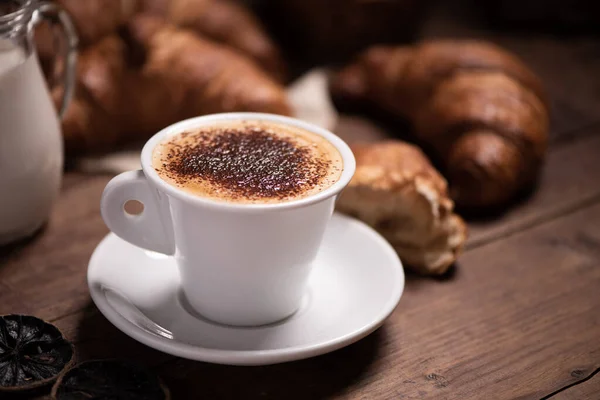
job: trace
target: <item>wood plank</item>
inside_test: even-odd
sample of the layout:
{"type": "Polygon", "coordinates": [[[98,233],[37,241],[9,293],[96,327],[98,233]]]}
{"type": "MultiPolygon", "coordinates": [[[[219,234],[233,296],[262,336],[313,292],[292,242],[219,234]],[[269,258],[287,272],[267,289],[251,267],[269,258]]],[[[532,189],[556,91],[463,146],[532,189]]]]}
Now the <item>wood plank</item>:
{"type": "Polygon", "coordinates": [[[560,392],[548,398],[550,399],[555,400],[573,400],[596,399],[600,397],[600,371],[596,370],[594,375],[588,377],[583,381],[560,392]]]}
{"type": "MultiPolygon", "coordinates": [[[[596,206],[501,241],[469,251],[463,258],[456,274],[448,281],[431,281],[410,277],[402,303],[384,328],[360,343],[335,353],[302,362],[254,369],[216,366],[179,360],[158,368],[176,392],[184,399],[187,390],[221,399],[236,395],[235,383],[251,398],[308,398],[321,397],[344,398],[378,397],[433,398],[472,398],[475,392],[493,396],[480,390],[498,385],[505,390],[516,387],[537,389],[535,392],[516,394],[534,397],[568,384],[573,370],[587,371],[597,368],[600,351],[593,348],[598,332],[598,319],[589,314],[598,307],[599,251],[595,241],[600,241],[600,207],[596,206]],[[234,383],[230,385],[216,384],[225,381],[234,383]],[[562,286],[554,293],[554,285],[562,286]]],[[[86,264],[92,249],[106,231],[97,215],[97,199],[108,177],[99,177],[70,188],[61,201],[46,233],[27,247],[10,256],[0,272],[11,283],[33,282],[40,294],[21,297],[34,313],[48,318],[74,310],[85,309],[54,322],[78,343],[78,352],[83,359],[119,356],[138,359],[152,366],[164,362],[163,355],[135,342],[116,330],[91,306],[84,280],[86,264]],[[24,268],[38,267],[37,281],[23,278],[26,273],[15,267],[21,259],[39,261],[24,268]],[[56,291],[57,281],[62,281],[62,292],[72,296],[59,307],[47,307],[47,299],[64,296],[56,291]],[[52,269],[52,259],[68,258],[77,268],[52,269]],[[63,227],[60,220],[74,218],[63,227]]],[[[14,301],[20,297],[8,290],[0,292],[3,300],[14,301]]]]}
{"type": "Polygon", "coordinates": [[[177,398],[190,399],[200,394],[212,399],[243,398],[278,399],[334,398],[345,399],[390,398],[407,399],[538,399],[577,380],[576,374],[589,374],[600,366],[600,315],[597,311],[600,305],[600,204],[468,252],[463,258],[455,274],[447,280],[435,281],[409,276],[405,294],[393,315],[377,333],[354,345],[337,352],[301,362],[254,368],[216,366],[177,359],[158,368],[177,398]]]}
{"type": "MultiPolygon", "coordinates": [[[[433,281],[410,277],[402,304],[383,328],[365,340],[338,352],[302,362],[259,368],[223,367],[177,359],[158,368],[178,395],[206,393],[207,397],[226,398],[243,394],[250,398],[390,398],[479,398],[479,392],[493,399],[496,392],[485,392],[496,385],[502,389],[498,394],[538,398],[570,383],[570,374],[576,370],[586,373],[598,367],[599,350],[593,347],[598,333],[598,321],[591,313],[598,305],[599,261],[599,205],[467,252],[453,277],[446,281],[433,281]],[[531,392],[508,393],[516,387],[531,392]]],[[[161,364],[171,358],[137,343],[115,329],[91,305],[85,280],[87,262],[94,247],[107,231],[99,217],[99,196],[109,177],[101,176],[79,179],[79,174],[67,175],[69,181],[45,231],[26,245],[4,252],[0,257],[0,301],[7,313],[16,307],[54,321],[76,343],[81,359],[118,356],[137,359],[151,365],[161,364]]],[[[590,136],[568,144],[584,152],[596,138],[590,136]]],[[[584,160],[581,152],[570,150],[568,154],[577,154],[584,160]]],[[[577,161],[570,157],[565,163],[577,161]]]]}
{"type": "MultiPolygon", "coordinates": [[[[200,390],[221,399],[235,394],[234,389],[212,384],[229,379],[242,385],[257,397],[278,398],[307,382],[313,383],[290,398],[302,398],[323,396],[345,398],[400,396],[426,397],[455,396],[455,386],[476,389],[483,378],[489,384],[507,381],[511,386],[539,387],[538,396],[548,383],[535,374],[548,375],[558,384],[568,383],[569,367],[555,367],[561,359],[577,361],[573,367],[585,371],[594,367],[597,353],[584,347],[594,342],[592,337],[564,342],[564,348],[553,342],[544,347],[537,336],[557,338],[570,329],[597,335],[597,327],[582,325],[581,319],[589,320],[590,307],[597,307],[597,293],[589,291],[588,285],[598,284],[597,277],[588,271],[598,257],[593,238],[598,232],[579,231],[598,221],[598,213],[583,209],[573,223],[571,216],[512,237],[468,252],[461,261],[458,271],[451,281],[429,281],[412,278],[400,307],[383,329],[366,340],[339,352],[314,359],[286,365],[252,369],[222,367],[180,360],[159,369],[184,398],[185,390],[200,390]],[[558,282],[566,285],[559,299],[531,289],[535,287],[550,287],[558,282]],[[531,313],[538,312],[535,326],[529,328],[519,325],[528,314],[518,310],[525,306],[531,313]],[[568,237],[542,241],[522,239],[537,232],[550,237],[562,231],[568,237]],[[527,351],[552,352],[548,359],[532,359],[527,351]],[[466,340],[474,341],[481,354],[472,355],[466,340]],[[553,275],[544,275],[546,264],[559,266],[553,275]],[[579,281],[573,282],[572,269],[583,269],[579,281]],[[525,336],[514,344],[508,337],[515,332],[525,336]],[[549,371],[540,372],[538,364],[555,366],[549,371]],[[498,339],[488,331],[488,324],[502,335],[498,339]],[[503,317],[493,325],[488,321],[496,313],[503,317]],[[520,261],[531,268],[523,271],[514,266],[520,261]],[[465,322],[476,321],[480,316],[485,319],[471,327],[465,322]],[[523,254],[528,258],[520,260],[513,254],[523,254]],[[206,380],[197,381],[194,376],[205,376],[206,380]],[[515,294],[507,293],[506,287],[512,288],[515,294]],[[555,319],[567,321],[551,325],[555,319]],[[533,297],[518,298],[531,292],[533,297]],[[579,296],[588,297],[584,305],[579,296]]],[[[76,182],[65,189],[46,231],[27,245],[7,254],[0,272],[3,282],[0,294],[7,313],[15,307],[23,307],[44,318],[53,319],[68,314],[54,322],[77,344],[81,359],[119,356],[138,359],[151,365],[159,364],[170,358],[135,342],[116,330],[91,305],[85,282],[85,267],[91,251],[107,230],[99,218],[98,198],[109,177],[94,177],[76,182]]],[[[588,149],[594,149],[589,143],[594,138],[583,141],[588,149]]],[[[470,393],[458,391],[461,396],[468,399],[470,393]]]]}
{"type": "Polygon", "coordinates": [[[407,347],[414,341],[414,350],[432,357],[426,366],[416,368],[405,365],[415,380],[434,373],[442,384],[428,392],[428,397],[447,395],[451,398],[538,398],[573,381],[572,370],[591,371],[600,366],[600,344],[596,339],[600,333],[600,293],[598,289],[600,282],[600,205],[597,205],[467,253],[461,261],[455,277],[449,281],[440,283],[435,294],[426,290],[427,281],[421,285],[408,285],[408,293],[413,293],[402,306],[406,311],[401,329],[406,335],[407,347]],[[427,345],[419,340],[419,336],[426,337],[427,345]]]}
{"type": "MultiPolygon", "coordinates": [[[[467,252],[453,277],[446,281],[432,281],[409,276],[406,293],[399,307],[383,328],[365,340],[338,352],[302,362],[259,368],[241,368],[217,366],[178,359],[159,368],[176,392],[185,398],[186,389],[220,398],[237,395],[235,384],[240,384],[249,398],[309,398],[320,397],[347,398],[404,396],[408,398],[469,398],[483,386],[507,388],[520,387],[537,391],[518,395],[537,397],[569,384],[572,371],[590,371],[597,367],[600,350],[590,346],[597,346],[598,317],[592,314],[598,305],[600,220],[600,206],[595,206],[511,237],[467,252]],[[233,382],[224,388],[223,381],[233,382]]],[[[39,300],[43,295],[21,297],[8,288],[0,293],[3,305],[22,299],[35,314],[39,312],[48,318],[66,311],[81,310],[54,321],[77,345],[81,359],[119,356],[138,359],[150,365],[160,364],[170,358],[130,339],[110,325],[90,303],[84,280],[86,264],[92,249],[105,232],[102,222],[90,216],[98,211],[97,199],[108,177],[92,179],[69,189],[86,202],[74,201],[67,192],[57,207],[58,216],[91,221],[68,229],[53,221],[44,236],[10,257],[8,264],[11,274],[25,274],[12,265],[22,259],[39,259],[42,266],[36,288],[47,296],[57,296],[55,284],[45,285],[44,279],[63,281],[62,292],[74,294],[68,307],[49,307],[39,300]],[[51,243],[63,243],[47,259],[71,257],[76,269],[51,270],[52,263],[35,256],[34,250],[46,252],[51,243]],[[72,241],[72,228],[79,237],[77,241],[72,241]],[[78,204],[93,211],[82,211],[74,204],[78,204]]],[[[6,264],[0,270],[5,278],[7,273],[6,264]]],[[[5,306],[7,313],[14,306],[5,306]]]]}
{"type": "MultiPolygon", "coordinates": [[[[596,232],[578,231],[598,221],[598,211],[581,210],[575,217],[569,216],[508,239],[472,250],[463,257],[457,272],[451,281],[427,281],[412,277],[400,307],[382,330],[365,340],[340,352],[297,363],[254,369],[223,367],[180,360],[159,368],[184,399],[185,390],[200,390],[220,399],[235,394],[234,389],[213,383],[231,379],[259,398],[278,398],[307,382],[313,382],[289,398],[301,398],[325,396],[343,398],[378,397],[409,395],[418,398],[454,396],[454,389],[444,390],[453,382],[461,388],[477,388],[480,379],[507,381],[511,386],[538,387],[540,395],[547,381],[538,381],[534,366],[526,365],[531,350],[552,351],[556,343],[540,347],[538,335],[555,338],[572,328],[590,335],[599,333],[593,326],[582,326],[580,319],[589,320],[590,307],[597,307],[597,293],[589,291],[588,285],[598,284],[596,276],[589,273],[591,263],[597,262],[598,254],[593,245],[596,232]],[[558,299],[531,288],[549,286],[565,283],[565,290],[558,299]],[[537,325],[530,328],[522,327],[520,319],[529,315],[518,310],[523,306],[540,314],[534,321],[537,325]],[[503,317],[489,326],[502,334],[498,340],[487,326],[495,312],[503,317]],[[467,340],[474,340],[481,354],[472,355],[467,340]],[[584,269],[579,281],[573,282],[572,269],[584,269]],[[557,264],[554,275],[545,276],[546,265],[557,264]],[[508,337],[516,331],[525,337],[514,343],[508,337]],[[514,266],[520,261],[530,268],[523,271],[514,266]],[[485,318],[470,328],[465,322],[476,321],[480,317],[485,318]],[[540,232],[553,240],[539,242],[540,232]],[[556,232],[564,232],[567,238],[552,238],[556,232]],[[551,325],[553,319],[568,321],[551,325]],[[529,257],[519,261],[515,254],[529,257]],[[514,295],[506,291],[506,287],[514,289],[514,295]],[[579,296],[588,297],[584,305],[579,296]],[[532,297],[518,298],[532,292],[532,297]],[[206,376],[199,382],[195,376],[206,376]],[[450,362],[459,359],[458,366],[450,362]],[[514,371],[514,364],[522,368],[514,371]]],[[[32,313],[51,319],[68,314],[54,322],[77,344],[81,359],[120,356],[142,360],[152,366],[165,361],[164,355],[140,345],[116,330],[91,306],[85,283],[85,267],[91,251],[106,231],[99,217],[98,199],[108,177],[95,177],[66,188],[45,233],[9,255],[0,272],[3,279],[2,304],[23,300],[32,313]],[[53,268],[56,260],[63,260],[74,268],[53,268]],[[58,306],[49,306],[49,299],[58,298],[58,306]]],[[[576,369],[583,365],[592,368],[597,352],[584,350],[593,338],[579,338],[576,343],[568,342],[549,358],[530,362],[553,365],[563,359],[576,359],[576,369]],[[591,357],[585,363],[580,357],[591,357]]],[[[553,382],[564,383],[569,367],[553,369],[553,382]]],[[[468,399],[469,393],[458,393],[468,399]]]]}

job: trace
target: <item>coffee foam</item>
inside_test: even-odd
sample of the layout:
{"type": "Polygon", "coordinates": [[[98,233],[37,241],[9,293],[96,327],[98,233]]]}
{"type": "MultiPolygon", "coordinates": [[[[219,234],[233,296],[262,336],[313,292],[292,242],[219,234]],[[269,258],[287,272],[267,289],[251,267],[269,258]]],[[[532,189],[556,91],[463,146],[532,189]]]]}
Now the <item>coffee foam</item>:
{"type": "Polygon", "coordinates": [[[153,152],[153,166],[161,178],[170,184],[194,195],[220,201],[240,203],[269,203],[289,201],[307,197],[323,191],[339,180],[343,169],[341,153],[328,141],[319,135],[297,128],[275,123],[259,121],[237,121],[220,123],[171,136],[156,146],[153,152]]]}

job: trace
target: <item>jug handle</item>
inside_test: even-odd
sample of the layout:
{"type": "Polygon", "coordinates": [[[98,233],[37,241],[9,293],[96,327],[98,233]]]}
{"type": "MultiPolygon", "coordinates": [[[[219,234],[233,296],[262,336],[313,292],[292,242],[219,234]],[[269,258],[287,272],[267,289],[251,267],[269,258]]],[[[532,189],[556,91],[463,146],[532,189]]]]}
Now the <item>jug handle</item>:
{"type": "Polygon", "coordinates": [[[62,74],[63,92],[62,98],[59,110],[59,115],[62,118],[72,99],[75,85],[77,58],[78,37],[74,26],[67,12],[59,6],[53,3],[43,1],[38,3],[37,9],[34,11],[32,21],[33,27],[43,21],[47,21],[52,25],[60,25],[63,34],[65,38],[66,46],[65,53],[63,54],[64,60],[64,66],[62,74]]]}

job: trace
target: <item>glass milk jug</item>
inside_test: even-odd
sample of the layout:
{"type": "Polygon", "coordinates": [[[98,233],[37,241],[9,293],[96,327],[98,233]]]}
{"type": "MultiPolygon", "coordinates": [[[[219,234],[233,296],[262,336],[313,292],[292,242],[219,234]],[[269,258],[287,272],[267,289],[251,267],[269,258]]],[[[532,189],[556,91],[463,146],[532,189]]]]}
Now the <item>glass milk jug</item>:
{"type": "Polygon", "coordinates": [[[50,23],[53,32],[59,32],[67,38],[58,42],[66,43],[62,71],[63,96],[58,113],[62,114],[67,107],[73,91],[75,69],[77,38],[72,24],[66,12],[54,4],[32,0],[0,0],[0,245],[31,235],[46,222],[60,187],[63,165],[63,149],[59,118],[44,78],[33,43],[33,31],[37,24],[44,20],[50,23]]]}

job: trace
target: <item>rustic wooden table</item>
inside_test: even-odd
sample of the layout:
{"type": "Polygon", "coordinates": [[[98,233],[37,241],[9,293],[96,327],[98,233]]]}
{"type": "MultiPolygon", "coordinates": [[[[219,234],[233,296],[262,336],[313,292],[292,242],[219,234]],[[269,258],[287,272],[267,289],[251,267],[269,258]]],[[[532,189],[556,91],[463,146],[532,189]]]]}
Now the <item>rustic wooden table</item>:
{"type": "MultiPolygon", "coordinates": [[[[107,230],[99,214],[99,197],[110,176],[82,174],[72,170],[65,175],[62,193],[45,230],[27,243],[0,250],[0,313],[30,313],[53,322],[76,344],[78,359],[124,357],[139,360],[155,368],[171,389],[175,399],[520,399],[600,399],[600,201],[600,41],[586,38],[554,39],[542,36],[530,37],[475,31],[448,23],[431,25],[425,29],[427,36],[443,35],[450,30],[454,36],[492,36],[495,41],[519,53],[547,82],[553,108],[551,145],[539,189],[531,196],[495,218],[470,221],[470,236],[466,251],[448,277],[435,280],[408,274],[406,289],[399,305],[384,326],[364,340],[334,353],[299,362],[263,367],[230,367],[194,362],[165,355],[139,344],[113,327],[97,310],[90,299],[85,279],[88,258],[107,230]]],[[[395,135],[394,129],[380,127],[362,117],[344,116],[336,132],[351,141],[395,135]]]]}

